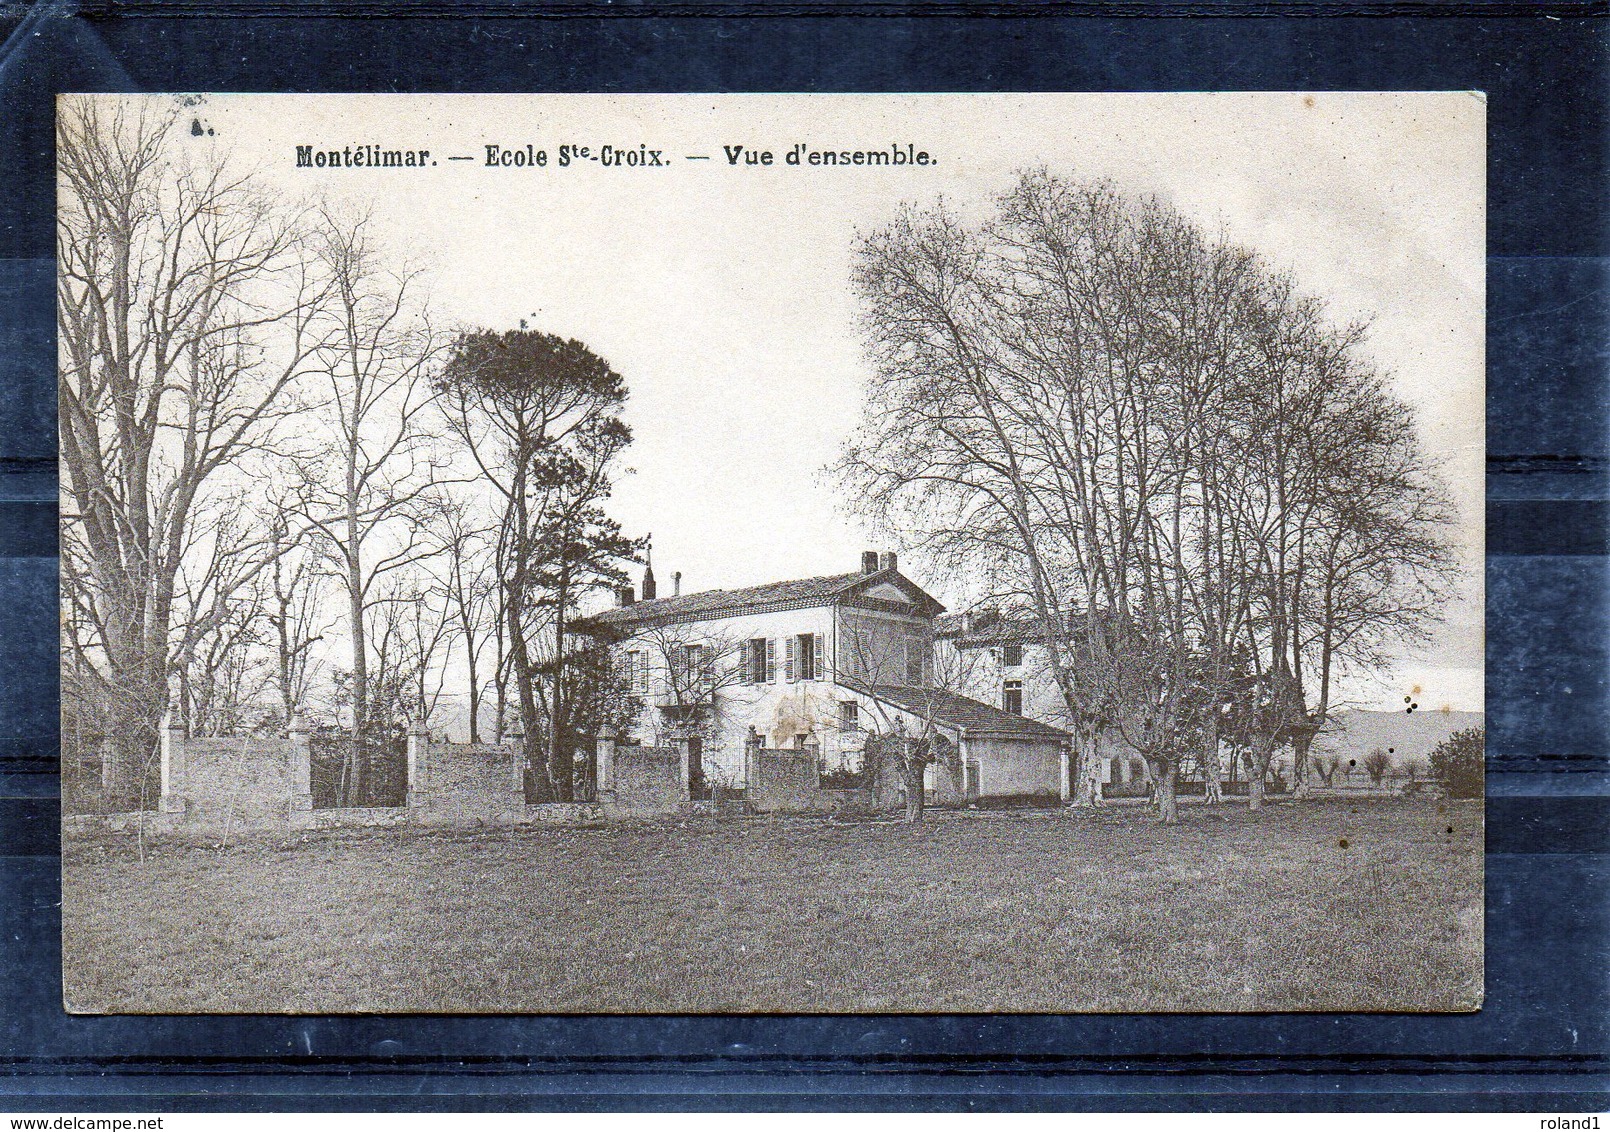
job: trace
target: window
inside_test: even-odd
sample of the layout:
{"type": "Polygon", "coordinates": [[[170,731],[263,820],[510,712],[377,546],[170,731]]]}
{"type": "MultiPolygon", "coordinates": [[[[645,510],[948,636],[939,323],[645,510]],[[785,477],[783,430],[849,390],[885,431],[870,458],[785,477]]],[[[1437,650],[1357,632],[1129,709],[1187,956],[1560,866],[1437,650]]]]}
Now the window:
{"type": "Polygon", "coordinates": [[[696,644],[678,644],[669,645],[667,656],[674,693],[685,693],[698,694],[703,673],[702,660],[703,646],[696,644]]]}
{"type": "Polygon", "coordinates": [[[821,636],[816,634],[800,634],[787,639],[787,655],[785,659],[785,675],[788,682],[824,679],[824,653],[821,636]]]}
{"type": "Polygon", "coordinates": [[[1019,644],[1007,644],[1002,647],[1002,664],[1006,667],[1020,667],[1023,660],[1023,646],[1019,644]]]}
{"type": "Polygon", "coordinates": [[[840,705],[840,729],[845,732],[856,732],[860,731],[859,710],[859,704],[855,701],[843,701],[840,705]]]}
{"type": "Polygon", "coordinates": [[[768,678],[768,642],[765,638],[750,639],[746,644],[746,650],[744,678],[747,683],[756,684],[766,682],[768,678]]]}
{"type": "Polygon", "coordinates": [[[905,682],[907,686],[916,687],[923,686],[924,681],[927,646],[925,639],[915,636],[906,638],[905,651],[905,682]]]}
{"type": "Polygon", "coordinates": [[[1003,685],[1002,707],[1005,711],[1015,715],[1023,715],[1023,696],[1021,680],[1006,680],[1003,685]]]}
{"type": "Polygon", "coordinates": [[[866,629],[856,628],[850,630],[851,655],[846,661],[851,670],[850,674],[858,678],[866,678],[874,665],[874,635],[866,629]]]}
{"type": "Polygon", "coordinates": [[[639,651],[629,651],[626,655],[626,676],[629,690],[634,693],[647,693],[647,653],[639,651]]]}

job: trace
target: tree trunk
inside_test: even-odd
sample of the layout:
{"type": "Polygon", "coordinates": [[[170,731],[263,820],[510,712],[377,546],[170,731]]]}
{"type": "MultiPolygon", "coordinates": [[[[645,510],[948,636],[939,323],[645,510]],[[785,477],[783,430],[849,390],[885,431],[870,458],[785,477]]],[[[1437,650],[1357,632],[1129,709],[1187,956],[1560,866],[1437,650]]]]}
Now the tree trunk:
{"type": "MultiPolygon", "coordinates": [[[[353,735],[341,805],[353,805],[362,798],[367,787],[366,744],[365,739],[368,729],[368,684],[366,630],[364,619],[364,591],[361,561],[352,552],[347,555],[346,587],[348,592],[350,632],[352,653],[352,703],[353,735]]],[[[349,510],[348,534],[349,546],[357,546],[357,527],[355,515],[349,510]]]]}
{"type": "Polygon", "coordinates": [[[1260,736],[1255,739],[1252,747],[1248,754],[1248,809],[1254,811],[1262,810],[1265,800],[1264,781],[1274,750],[1274,741],[1272,736],[1260,736]]]}
{"type": "Polygon", "coordinates": [[[924,773],[926,764],[913,758],[908,757],[903,760],[903,774],[905,790],[905,804],[903,820],[906,824],[914,824],[922,821],[925,809],[924,773]]]}
{"type": "Polygon", "coordinates": [[[466,635],[469,686],[468,691],[468,708],[469,714],[468,741],[472,746],[480,743],[479,728],[480,692],[473,639],[466,635]]]}
{"type": "Polygon", "coordinates": [[[1305,728],[1295,733],[1292,740],[1293,756],[1294,796],[1299,799],[1306,799],[1310,797],[1309,768],[1309,759],[1310,749],[1316,733],[1305,728]]]}
{"type": "Polygon", "coordinates": [[[1093,807],[1101,804],[1101,768],[1099,730],[1094,728],[1078,727],[1072,752],[1075,761],[1073,805],[1081,807],[1093,807]]]}
{"type": "Polygon", "coordinates": [[[1222,774],[1219,755],[1219,738],[1214,730],[1205,742],[1201,755],[1204,771],[1204,797],[1207,805],[1218,805],[1223,799],[1221,778],[1222,774]]]}
{"type": "Polygon", "coordinates": [[[568,597],[566,590],[562,585],[556,595],[555,631],[555,660],[552,688],[547,760],[548,778],[554,793],[554,800],[561,802],[572,802],[574,791],[574,755],[570,745],[566,690],[563,686],[565,670],[565,625],[564,612],[568,597]]]}
{"type": "Polygon", "coordinates": [[[1152,770],[1152,780],[1155,786],[1159,823],[1167,825],[1179,824],[1179,816],[1178,801],[1176,789],[1178,768],[1172,761],[1152,770]]]}
{"type": "MultiPolygon", "coordinates": [[[[516,575],[506,583],[504,614],[508,639],[510,673],[514,679],[520,719],[523,731],[524,762],[531,779],[530,801],[544,803],[555,801],[555,793],[549,777],[546,751],[541,739],[541,719],[537,705],[531,661],[524,633],[524,597],[522,580],[516,575]]],[[[524,539],[519,539],[515,545],[524,546],[524,539]]]]}
{"type": "Polygon", "coordinates": [[[124,709],[112,712],[113,726],[109,742],[103,746],[103,805],[107,812],[127,812],[141,808],[151,797],[148,781],[158,741],[158,731],[150,722],[145,711],[124,709]]]}

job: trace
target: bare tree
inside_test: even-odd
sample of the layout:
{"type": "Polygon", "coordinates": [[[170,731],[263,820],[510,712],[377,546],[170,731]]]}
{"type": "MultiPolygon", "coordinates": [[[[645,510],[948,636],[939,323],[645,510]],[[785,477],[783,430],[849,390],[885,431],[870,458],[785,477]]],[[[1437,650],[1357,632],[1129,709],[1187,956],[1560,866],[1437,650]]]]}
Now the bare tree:
{"type": "Polygon", "coordinates": [[[1391,768],[1392,763],[1389,755],[1384,749],[1377,747],[1371,750],[1362,761],[1362,765],[1369,776],[1372,784],[1378,787],[1387,773],[1391,768]]]}
{"type": "MultiPolygon", "coordinates": [[[[755,698],[744,691],[751,687],[750,657],[746,654],[747,642],[706,623],[650,622],[636,629],[623,650],[627,658],[627,671],[623,673],[628,689],[642,700],[653,685],[663,689],[658,702],[651,704],[657,722],[673,737],[698,739],[701,745],[718,733],[730,710],[755,698]]],[[[696,797],[701,796],[706,784],[702,759],[690,760],[690,788],[696,797]]]]}
{"type": "Polygon", "coordinates": [[[942,718],[945,701],[965,688],[968,663],[959,650],[934,651],[928,634],[912,634],[910,626],[849,614],[845,619],[840,645],[841,659],[836,675],[838,683],[860,693],[876,725],[867,735],[862,773],[873,788],[890,772],[900,781],[905,799],[903,819],[908,825],[922,821],[926,806],[926,779],[929,766],[937,766],[950,776],[958,794],[961,790],[963,772],[957,743],[945,734],[942,718]],[[896,706],[880,689],[900,687],[903,706],[896,706]]]}
{"type": "Polygon", "coordinates": [[[295,463],[295,510],[310,530],[345,601],[345,627],[350,649],[350,704],[354,765],[345,777],[357,796],[366,791],[366,730],[371,712],[370,666],[385,659],[369,640],[370,620],[377,605],[398,599],[384,587],[392,576],[439,552],[423,532],[437,500],[446,461],[425,425],[432,398],[425,377],[437,349],[433,333],[412,297],[418,273],[385,270],[364,218],[348,218],[324,209],[311,242],[316,261],[329,280],[329,300],[320,314],[321,343],[314,356],[321,371],[322,399],[308,419],[320,428],[295,463]]]}
{"type": "Polygon", "coordinates": [[[253,514],[236,498],[227,498],[198,509],[187,534],[175,590],[174,654],[170,662],[177,679],[177,716],[189,734],[229,735],[244,727],[247,712],[270,680],[271,672],[259,647],[263,642],[262,575],[274,552],[270,541],[255,536],[253,514]]]}
{"type": "Polygon", "coordinates": [[[217,475],[266,443],[317,338],[310,326],[321,288],[300,255],[299,218],[208,150],[180,152],[179,105],[160,113],[144,103],[112,106],[92,98],[63,98],[56,129],[60,200],[57,231],[63,594],[78,631],[67,640],[74,671],[86,677],[113,737],[112,793],[128,803],[141,793],[138,770],[148,762],[169,691],[176,578],[192,517],[217,475]]]}
{"type": "Polygon", "coordinates": [[[320,565],[328,555],[317,548],[318,534],[309,527],[292,533],[288,520],[289,507],[281,502],[270,505],[273,512],[268,520],[272,555],[263,600],[275,665],[275,683],[280,701],[280,725],[286,726],[307,707],[316,670],[313,648],[334,628],[334,620],[324,607],[329,577],[320,565]]]}
{"type": "MultiPolygon", "coordinates": [[[[438,515],[433,536],[441,547],[441,584],[447,603],[447,617],[454,633],[462,643],[467,678],[468,742],[479,743],[483,690],[483,658],[489,638],[493,637],[500,622],[496,606],[497,578],[494,569],[495,524],[476,521],[468,501],[454,500],[444,505],[438,515]]],[[[501,740],[502,704],[498,711],[498,736],[501,740]]],[[[494,662],[502,660],[500,651],[494,662]]]]}
{"type": "Polygon", "coordinates": [[[372,606],[375,662],[373,670],[375,697],[371,705],[370,721],[379,732],[393,734],[403,731],[410,725],[428,726],[436,713],[446,681],[445,646],[450,626],[445,591],[426,573],[418,568],[388,577],[372,606]]]}
{"type": "Polygon", "coordinates": [[[1330,752],[1323,752],[1313,757],[1310,764],[1326,787],[1332,786],[1334,777],[1341,764],[1340,756],[1330,752]]]}
{"type": "Polygon", "coordinates": [[[858,506],[910,543],[1025,604],[1045,630],[1049,667],[1079,737],[1076,799],[1089,803],[1102,736],[1116,732],[1149,761],[1164,821],[1175,821],[1174,779],[1188,760],[1216,771],[1221,734],[1239,687],[1249,701],[1238,723],[1251,737],[1255,809],[1269,755],[1281,742],[1304,744],[1327,711],[1331,672],[1342,658],[1369,664],[1367,643],[1387,640],[1412,610],[1426,620],[1442,598],[1435,581],[1446,558],[1440,488],[1417,452],[1411,414],[1357,356],[1357,331],[1328,329],[1321,309],[1247,251],[1210,237],[1157,200],[1129,198],[1108,184],[1079,185],[1041,172],[1022,175],[988,226],[971,230],[941,208],[905,212],[861,243],[857,273],[872,371],[865,422],[840,465],[858,506]],[[1368,531],[1368,567],[1342,546],[1362,548],[1368,531]],[[1343,576],[1354,588],[1343,614],[1343,576]]]}

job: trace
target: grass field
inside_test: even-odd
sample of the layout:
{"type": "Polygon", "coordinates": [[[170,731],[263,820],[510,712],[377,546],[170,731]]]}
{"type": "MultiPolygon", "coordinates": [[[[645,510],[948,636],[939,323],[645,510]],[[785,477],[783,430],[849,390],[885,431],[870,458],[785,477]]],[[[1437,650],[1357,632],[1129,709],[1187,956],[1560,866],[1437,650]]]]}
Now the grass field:
{"type": "Polygon", "coordinates": [[[111,1012],[525,1011],[530,1012],[1336,1010],[1468,1010],[1480,1005],[1482,978],[1482,835],[1480,803],[1387,799],[1275,805],[1257,815],[1240,807],[1188,808],[1180,827],[1155,827],[1145,809],[942,815],[917,827],[798,818],[689,820],[593,829],[527,828],[456,834],[369,830],[215,848],[162,845],[141,864],[128,841],[64,845],[64,987],[70,1009],[111,1012]]]}

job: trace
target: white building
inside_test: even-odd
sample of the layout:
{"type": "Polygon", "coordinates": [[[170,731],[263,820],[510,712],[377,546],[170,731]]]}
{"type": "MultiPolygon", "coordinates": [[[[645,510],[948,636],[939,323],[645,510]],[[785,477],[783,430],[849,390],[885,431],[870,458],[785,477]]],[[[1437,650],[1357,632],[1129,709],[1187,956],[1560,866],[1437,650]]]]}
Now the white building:
{"type": "Polygon", "coordinates": [[[644,576],[645,601],[625,592],[620,606],[586,620],[581,630],[607,637],[640,705],[630,740],[661,746],[677,735],[691,737],[690,777],[743,786],[746,744],[757,735],[763,747],[813,750],[825,771],[859,769],[866,734],[903,728],[916,735],[930,724],[958,746],[961,764],[959,782],[930,766],[929,788],[939,797],[1067,796],[1065,732],[962,694],[954,673],[935,670],[934,623],[944,606],[899,572],[895,555],[867,552],[852,573],[658,598],[651,568],[644,576]]]}
{"type": "MultiPolygon", "coordinates": [[[[1021,715],[1065,730],[1072,725],[1052,670],[1045,636],[1037,619],[1028,610],[985,607],[963,613],[943,615],[935,619],[935,645],[940,664],[961,674],[960,690],[969,696],[993,705],[1006,712],[1021,715]]],[[[1110,735],[1103,743],[1101,783],[1124,783],[1144,780],[1149,774],[1144,758],[1110,735]]]]}

